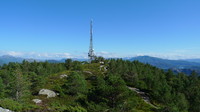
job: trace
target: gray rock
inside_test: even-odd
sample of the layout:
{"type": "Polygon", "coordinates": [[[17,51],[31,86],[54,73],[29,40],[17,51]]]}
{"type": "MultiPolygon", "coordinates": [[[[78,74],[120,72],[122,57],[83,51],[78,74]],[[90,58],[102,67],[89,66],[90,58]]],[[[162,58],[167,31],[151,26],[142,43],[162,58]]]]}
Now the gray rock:
{"type": "Polygon", "coordinates": [[[0,108],[0,112],[14,112],[8,109],[3,109],[1,106],[0,108]]]}
{"type": "Polygon", "coordinates": [[[102,70],[107,71],[107,70],[106,66],[102,65],[100,65],[100,70],[102,70]]]}
{"type": "Polygon", "coordinates": [[[57,95],[54,91],[46,89],[42,89],[39,91],[39,95],[47,95],[47,98],[56,97],[57,95]]]}
{"type": "Polygon", "coordinates": [[[32,101],[36,103],[37,104],[43,103],[42,102],[42,100],[38,99],[33,99],[32,101]]]}
{"type": "Polygon", "coordinates": [[[69,76],[65,74],[61,75],[60,76],[61,79],[66,78],[69,76]]]}
{"type": "Polygon", "coordinates": [[[101,64],[104,64],[104,62],[102,61],[98,62],[101,64]]]}
{"type": "Polygon", "coordinates": [[[91,74],[92,76],[93,73],[89,71],[83,71],[84,73],[91,74]]]}

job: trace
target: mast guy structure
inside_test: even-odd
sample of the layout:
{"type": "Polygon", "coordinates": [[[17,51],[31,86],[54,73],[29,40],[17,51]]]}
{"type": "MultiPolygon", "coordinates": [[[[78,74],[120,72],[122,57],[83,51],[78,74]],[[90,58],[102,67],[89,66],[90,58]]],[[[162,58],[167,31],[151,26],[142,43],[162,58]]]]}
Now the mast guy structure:
{"type": "Polygon", "coordinates": [[[93,22],[91,19],[90,24],[90,44],[88,56],[89,60],[90,63],[93,59],[94,61],[95,56],[93,46],[93,22]]]}

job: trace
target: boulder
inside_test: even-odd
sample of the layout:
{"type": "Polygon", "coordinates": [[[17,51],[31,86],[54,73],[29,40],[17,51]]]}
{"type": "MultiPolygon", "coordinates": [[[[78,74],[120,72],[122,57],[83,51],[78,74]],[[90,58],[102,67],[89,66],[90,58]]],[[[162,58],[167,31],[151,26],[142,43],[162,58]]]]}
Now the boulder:
{"type": "Polygon", "coordinates": [[[54,91],[46,89],[42,89],[39,91],[39,95],[47,95],[47,98],[56,97],[57,95],[54,91]]]}
{"type": "Polygon", "coordinates": [[[38,99],[33,99],[32,101],[36,103],[37,104],[43,103],[42,102],[42,100],[38,99]]]}

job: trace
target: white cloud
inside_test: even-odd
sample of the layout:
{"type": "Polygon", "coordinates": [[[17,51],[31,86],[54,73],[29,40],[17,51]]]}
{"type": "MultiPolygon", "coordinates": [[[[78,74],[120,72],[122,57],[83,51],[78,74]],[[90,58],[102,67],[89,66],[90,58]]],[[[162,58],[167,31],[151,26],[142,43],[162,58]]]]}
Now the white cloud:
{"type": "Polygon", "coordinates": [[[110,52],[102,51],[101,52],[97,52],[96,54],[97,56],[101,56],[105,58],[115,58],[119,57],[119,54],[110,52]]]}
{"type": "MultiPolygon", "coordinates": [[[[11,56],[17,56],[17,57],[23,55],[23,53],[20,52],[11,51],[7,52],[7,55],[11,55],[11,56]]],[[[6,52],[5,53],[6,53],[6,52]]]]}
{"type": "Polygon", "coordinates": [[[70,58],[77,57],[69,53],[45,53],[31,52],[22,52],[8,51],[0,51],[0,55],[10,55],[16,57],[30,58],[39,59],[59,59],[66,58],[70,58]]]}

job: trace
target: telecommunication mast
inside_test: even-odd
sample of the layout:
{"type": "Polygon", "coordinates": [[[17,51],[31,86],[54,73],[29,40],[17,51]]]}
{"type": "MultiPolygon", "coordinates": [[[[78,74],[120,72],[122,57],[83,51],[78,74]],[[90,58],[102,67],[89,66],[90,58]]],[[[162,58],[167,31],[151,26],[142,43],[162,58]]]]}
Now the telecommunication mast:
{"type": "Polygon", "coordinates": [[[93,22],[91,19],[90,24],[90,44],[88,56],[89,60],[90,63],[93,59],[94,61],[95,56],[93,46],[93,22]]]}

